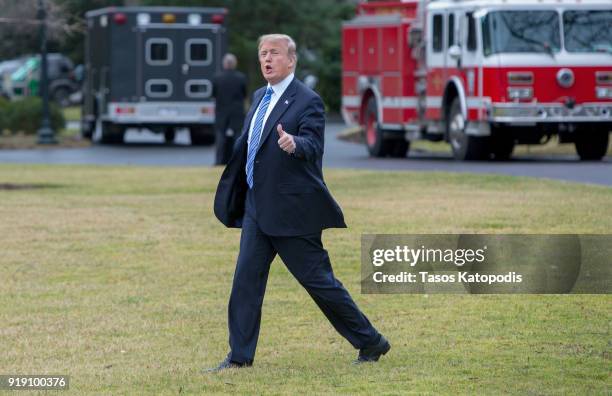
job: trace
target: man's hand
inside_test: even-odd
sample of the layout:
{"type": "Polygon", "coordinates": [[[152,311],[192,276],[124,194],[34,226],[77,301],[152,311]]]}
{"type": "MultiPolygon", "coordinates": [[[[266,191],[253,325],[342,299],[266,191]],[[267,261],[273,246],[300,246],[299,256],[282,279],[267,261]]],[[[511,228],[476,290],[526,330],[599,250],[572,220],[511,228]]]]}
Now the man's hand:
{"type": "Polygon", "coordinates": [[[296,146],[294,139],[292,135],[287,133],[282,129],[282,125],[278,123],[277,129],[278,135],[279,133],[279,138],[278,143],[281,149],[290,154],[292,154],[295,152],[296,146]]]}

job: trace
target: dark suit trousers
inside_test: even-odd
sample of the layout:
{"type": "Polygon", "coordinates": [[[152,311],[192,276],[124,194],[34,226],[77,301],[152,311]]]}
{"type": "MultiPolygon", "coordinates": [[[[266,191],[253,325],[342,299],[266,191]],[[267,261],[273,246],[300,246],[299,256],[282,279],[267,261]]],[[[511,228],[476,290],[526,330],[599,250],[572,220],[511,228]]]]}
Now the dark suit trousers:
{"type": "Polygon", "coordinates": [[[260,328],[262,306],[271,262],[278,253],[291,273],[306,290],[334,327],[354,347],[359,349],[379,341],[380,335],[367,318],[358,308],[340,281],[335,278],[327,251],[322,247],[321,232],[297,237],[281,237],[265,235],[255,221],[255,207],[251,191],[247,192],[246,213],[243,221],[239,255],[235,272],[228,310],[229,340],[231,351],[231,360],[238,362],[253,362],[260,328]]]}
{"type": "Polygon", "coordinates": [[[232,150],[236,137],[236,136],[230,137],[226,135],[227,129],[216,129],[215,132],[216,133],[215,140],[216,147],[215,158],[215,165],[225,165],[229,162],[229,158],[231,157],[232,150]]]}
{"type": "Polygon", "coordinates": [[[240,135],[244,121],[243,107],[243,103],[239,103],[224,109],[223,114],[216,113],[215,130],[215,142],[216,146],[215,165],[225,165],[229,162],[235,142],[240,135]],[[226,135],[228,129],[232,128],[234,135],[231,137],[226,135]]]}

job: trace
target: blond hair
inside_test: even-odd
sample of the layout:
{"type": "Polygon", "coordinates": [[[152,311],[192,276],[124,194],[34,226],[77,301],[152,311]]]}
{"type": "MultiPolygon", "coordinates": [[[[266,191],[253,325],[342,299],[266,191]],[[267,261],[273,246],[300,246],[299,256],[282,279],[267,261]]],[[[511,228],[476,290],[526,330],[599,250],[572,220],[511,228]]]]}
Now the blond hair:
{"type": "Polygon", "coordinates": [[[286,42],[288,49],[288,56],[293,59],[295,64],[297,64],[297,47],[295,42],[289,35],[283,34],[266,34],[259,37],[258,42],[258,50],[260,49],[262,44],[266,41],[278,41],[282,40],[286,42]]]}

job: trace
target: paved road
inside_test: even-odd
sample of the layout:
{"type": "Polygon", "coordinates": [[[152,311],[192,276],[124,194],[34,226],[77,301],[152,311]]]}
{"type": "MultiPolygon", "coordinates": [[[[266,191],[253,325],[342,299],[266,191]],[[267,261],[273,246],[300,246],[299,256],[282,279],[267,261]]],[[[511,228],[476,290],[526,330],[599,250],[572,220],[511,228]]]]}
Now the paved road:
{"type": "MultiPolygon", "coordinates": [[[[339,123],[328,123],[326,135],[326,150],[324,161],[325,167],[399,170],[469,172],[476,173],[499,174],[557,179],[612,186],[612,157],[607,157],[603,162],[579,162],[575,155],[547,157],[523,155],[506,162],[456,162],[449,155],[417,153],[411,152],[406,159],[377,159],[369,158],[363,146],[338,140],[335,136],[345,127],[339,123]]],[[[127,144],[123,146],[104,146],[96,145],[85,148],[67,148],[28,150],[0,150],[0,163],[94,164],[181,166],[207,166],[213,163],[214,153],[212,147],[190,147],[187,130],[178,132],[175,145],[165,145],[161,136],[148,133],[139,133],[135,131],[128,131],[126,138],[127,144]]]]}

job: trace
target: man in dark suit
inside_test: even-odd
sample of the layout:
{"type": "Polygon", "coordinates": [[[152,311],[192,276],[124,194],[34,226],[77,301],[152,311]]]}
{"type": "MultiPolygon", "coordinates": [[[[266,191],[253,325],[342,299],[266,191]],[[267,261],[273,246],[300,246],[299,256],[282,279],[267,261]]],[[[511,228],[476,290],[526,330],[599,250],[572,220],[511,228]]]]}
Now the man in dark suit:
{"type": "Polygon", "coordinates": [[[213,94],[216,103],[215,108],[216,157],[215,158],[215,165],[226,165],[229,160],[235,140],[240,132],[244,122],[244,101],[246,97],[247,87],[246,77],[241,72],[236,70],[237,62],[235,55],[229,53],[224,56],[222,61],[223,71],[215,75],[213,82],[213,94]]]}
{"type": "Polygon", "coordinates": [[[318,95],[295,78],[293,74],[297,60],[295,43],[289,36],[275,34],[262,36],[259,41],[259,57],[262,74],[269,84],[256,91],[242,134],[236,143],[231,159],[223,173],[216,192],[214,207],[215,215],[225,226],[242,228],[239,252],[228,309],[230,352],[224,361],[210,371],[251,366],[253,361],[260,327],[261,311],[270,265],[277,253],[292,274],[307,291],[338,332],[360,351],[356,362],[376,361],[391,348],[389,343],[373,326],[356,305],[340,281],[334,276],[327,251],[322,247],[321,236],[323,228],[346,227],[341,209],[331,195],[323,179],[322,166],[325,121],[323,103],[318,95]]]}

